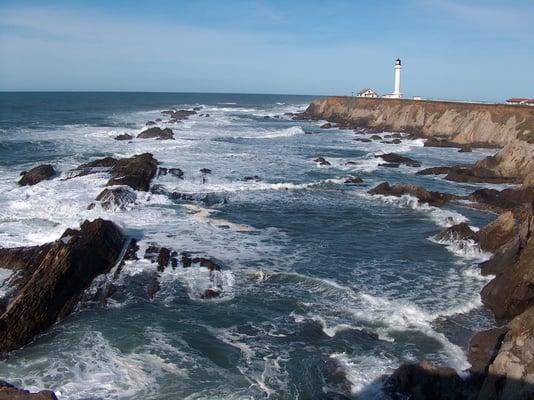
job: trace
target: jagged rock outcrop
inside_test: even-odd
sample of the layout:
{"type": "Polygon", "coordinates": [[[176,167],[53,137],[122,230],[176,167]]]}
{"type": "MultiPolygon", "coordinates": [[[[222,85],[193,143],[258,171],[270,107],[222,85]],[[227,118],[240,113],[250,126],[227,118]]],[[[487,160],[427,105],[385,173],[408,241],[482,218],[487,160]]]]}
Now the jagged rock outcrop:
{"type": "Polygon", "coordinates": [[[154,127],[147,129],[138,134],[137,138],[146,139],[151,138],[155,138],[159,140],[173,140],[174,138],[174,134],[172,130],[173,129],[167,128],[162,129],[159,127],[154,127]]]}
{"type": "Polygon", "coordinates": [[[534,218],[532,206],[517,210],[515,217],[516,221],[515,234],[511,240],[513,244],[510,251],[509,261],[514,262],[499,271],[493,271],[499,274],[482,289],[481,296],[483,303],[491,309],[498,320],[509,320],[534,305],[534,239],[533,235],[534,229],[534,218]]]}
{"type": "Polygon", "coordinates": [[[0,264],[2,268],[21,270],[24,278],[17,281],[7,301],[7,305],[0,317],[0,353],[11,351],[28,343],[37,335],[43,332],[57,321],[68,315],[76,305],[81,295],[98,275],[108,272],[118,261],[125,243],[125,237],[121,231],[113,222],[97,219],[91,222],[85,221],[78,230],[68,228],[59,240],[46,245],[20,249],[3,249],[0,264]],[[25,262],[11,263],[15,254],[26,254],[25,262]]]}
{"type": "Polygon", "coordinates": [[[436,240],[441,241],[452,241],[471,240],[478,243],[479,239],[477,233],[470,228],[468,224],[464,223],[461,223],[445,229],[436,236],[436,240]]]}
{"type": "Polygon", "coordinates": [[[313,160],[313,161],[317,163],[318,165],[325,166],[329,166],[332,164],[323,157],[319,157],[313,160]]]}
{"type": "Polygon", "coordinates": [[[21,172],[22,177],[18,182],[19,186],[34,185],[44,180],[50,179],[56,175],[56,172],[53,167],[49,164],[45,164],[34,167],[28,171],[21,172]]]}
{"type": "Polygon", "coordinates": [[[384,182],[368,191],[368,194],[400,197],[403,195],[410,195],[416,197],[421,202],[434,206],[439,207],[452,200],[456,199],[458,197],[452,194],[430,191],[429,191],[419,186],[411,184],[400,184],[391,186],[388,182],[384,182]]]}
{"type": "Polygon", "coordinates": [[[530,308],[512,320],[506,327],[507,331],[503,339],[498,352],[487,369],[488,375],[483,383],[478,396],[477,400],[494,399],[511,400],[534,399],[534,306],[530,308]]]}
{"type": "Polygon", "coordinates": [[[13,385],[0,379],[0,400],[58,400],[54,392],[47,390],[40,391],[35,393],[32,393],[29,391],[17,388],[13,385]]]}

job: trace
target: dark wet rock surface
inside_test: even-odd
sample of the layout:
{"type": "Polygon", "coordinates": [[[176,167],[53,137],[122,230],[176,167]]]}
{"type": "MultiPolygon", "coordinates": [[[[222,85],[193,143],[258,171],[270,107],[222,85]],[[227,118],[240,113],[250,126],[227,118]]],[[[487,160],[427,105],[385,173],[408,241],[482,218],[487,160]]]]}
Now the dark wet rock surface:
{"type": "MultiPolygon", "coordinates": [[[[6,309],[0,317],[0,352],[7,352],[18,348],[28,343],[38,334],[42,333],[53,324],[71,313],[83,292],[87,289],[96,276],[109,272],[118,261],[125,243],[125,237],[121,231],[113,222],[98,219],[91,222],[85,221],[78,230],[67,229],[60,239],[52,243],[23,250],[31,264],[25,264],[21,269],[29,269],[32,273],[25,273],[25,279],[18,282],[10,298],[6,309]]],[[[4,268],[14,268],[5,257],[11,252],[20,253],[22,249],[2,249],[4,257],[0,259],[0,265],[4,268]]]]}
{"type": "Polygon", "coordinates": [[[174,134],[171,128],[166,128],[152,127],[141,132],[137,137],[138,138],[144,139],[153,138],[160,140],[170,140],[174,139],[174,134]]]}
{"type": "Polygon", "coordinates": [[[56,174],[56,172],[51,164],[44,164],[35,167],[27,171],[21,172],[21,178],[18,182],[19,185],[24,186],[30,185],[34,185],[44,180],[52,179],[56,174]]]}
{"type": "Polygon", "coordinates": [[[387,154],[375,155],[376,158],[381,158],[388,163],[391,163],[402,164],[413,167],[419,167],[421,164],[417,161],[408,157],[403,156],[395,153],[385,153],[387,154]]]}

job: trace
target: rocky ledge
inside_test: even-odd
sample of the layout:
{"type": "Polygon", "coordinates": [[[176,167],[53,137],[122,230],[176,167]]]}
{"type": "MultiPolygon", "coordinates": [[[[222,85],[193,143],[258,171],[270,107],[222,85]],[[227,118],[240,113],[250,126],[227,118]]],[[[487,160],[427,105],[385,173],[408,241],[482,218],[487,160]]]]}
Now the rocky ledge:
{"type": "Polygon", "coordinates": [[[482,302],[492,310],[499,325],[489,330],[477,333],[471,340],[468,353],[468,359],[472,366],[467,377],[461,378],[453,369],[440,366],[434,366],[427,362],[402,364],[391,376],[385,378],[384,389],[392,399],[408,398],[416,400],[430,399],[519,400],[534,398],[534,235],[534,217],[533,202],[524,204],[502,214],[493,222],[477,232],[472,231],[466,224],[460,224],[447,229],[436,236],[437,240],[471,240],[479,243],[481,249],[494,252],[493,258],[480,265],[482,273],[496,275],[481,291],[482,302]]]}
{"type": "Polygon", "coordinates": [[[67,229],[59,240],[39,246],[0,249],[0,267],[12,270],[14,272],[8,284],[10,289],[3,299],[0,318],[0,353],[5,353],[18,348],[32,341],[35,336],[43,332],[57,321],[69,315],[77,304],[81,295],[89,286],[96,276],[109,272],[119,261],[126,239],[123,233],[114,223],[100,219],[83,222],[79,230],[67,229]]]}

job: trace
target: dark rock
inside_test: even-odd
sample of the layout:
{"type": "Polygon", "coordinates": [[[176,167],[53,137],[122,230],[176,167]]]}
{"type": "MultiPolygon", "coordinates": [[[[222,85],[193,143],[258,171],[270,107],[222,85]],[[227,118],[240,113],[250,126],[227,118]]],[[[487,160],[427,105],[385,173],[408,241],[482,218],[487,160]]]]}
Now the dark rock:
{"type": "Polygon", "coordinates": [[[381,167],[395,168],[399,168],[400,164],[396,163],[381,163],[377,165],[381,167]]]}
{"type": "Polygon", "coordinates": [[[414,167],[418,167],[421,166],[419,162],[408,157],[405,157],[395,153],[388,153],[380,155],[375,155],[375,158],[381,158],[385,161],[389,163],[404,164],[408,166],[414,167]]]}
{"type": "Polygon", "coordinates": [[[394,139],[390,141],[381,141],[381,143],[388,144],[399,144],[403,142],[399,139],[394,139]]]}
{"type": "Polygon", "coordinates": [[[160,122],[163,120],[160,118],[155,119],[156,122],[160,122]]]}
{"type": "Polygon", "coordinates": [[[372,140],[367,138],[355,138],[352,140],[362,142],[366,143],[371,142],[372,142],[372,140]]]}
{"type": "Polygon", "coordinates": [[[158,271],[162,273],[169,264],[170,264],[172,259],[176,259],[176,252],[169,249],[165,247],[159,247],[155,245],[149,245],[145,252],[144,258],[149,260],[153,263],[157,262],[158,266],[158,271]]]}
{"type": "Polygon", "coordinates": [[[188,110],[169,110],[167,111],[163,111],[162,114],[169,115],[171,122],[176,122],[184,120],[188,118],[189,118],[189,116],[197,114],[197,111],[193,110],[194,111],[188,110]]]}
{"type": "Polygon", "coordinates": [[[259,181],[261,180],[259,176],[255,175],[253,176],[245,176],[243,179],[243,181],[259,181]]]}
{"type": "Polygon", "coordinates": [[[56,173],[54,169],[51,165],[47,164],[43,164],[35,167],[23,173],[21,178],[17,183],[22,186],[30,185],[34,185],[44,180],[50,179],[56,175],[56,173]]]}
{"type": "Polygon", "coordinates": [[[379,135],[373,134],[375,135],[370,136],[370,139],[375,140],[382,140],[382,137],[379,135]]]}
{"type": "Polygon", "coordinates": [[[499,212],[499,211],[512,209],[520,206],[524,204],[528,204],[534,202],[534,190],[531,188],[524,188],[522,187],[517,189],[513,188],[508,188],[501,191],[493,189],[486,189],[486,188],[477,190],[467,197],[470,200],[485,205],[485,208],[490,210],[499,212]]]}
{"type": "Polygon", "coordinates": [[[201,299],[211,299],[216,298],[220,296],[220,291],[217,289],[212,288],[208,288],[200,295],[201,299]]]}
{"type": "Polygon", "coordinates": [[[186,268],[190,267],[194,264],[198,264],[202,267],[208,268],[211,271],[217,271],[221,270],[221,266],[211,259],[203,257],[198,257],[192,258],[187,252],[180,253],[182,257],[181,259],[183,267],[186,268]]]}
{"type": "Polygon", "coordinates": [[[419,171],[415,174],[418,175],[435,175],[448,174],[450,171],[452,167],[430,167],[432,168],[427,168],[419,171]]]}
{"type": "Polygon", "coordinates": [[[107,157],[95,160],[82,164],[75,169],[69,172],[71,174],[70,178],[79,177],[91,174],[104,172],[108,172],[117,164],[118,160],[112,157],[107,157]]]}
{"type": "Polygon", "coordinates": [[[401,365],[387,380],[384,386],[386,392],[395,400],[407,399],[414,400],[462,400],[466,398],[464,391],[463,382],[454,369],[446,367],[436,367],[427,362],[421,362],[420,364],[406,363],[401,365]]]}
{"type": "Polygon", "coordinates": [[[144,138],[142,139],[151,138],[155,138],[159,140],[167,140],[174,139],[174,135],[172,129],[168,128],[161,129],[160,127],[153,127],[143,131],[139,134],[138,134],[137,138],[144,138]]]}
{"type": "Polygon", "coordinates": [[[126,185],[131,187],[132,189],[142,191],[148,191],[150,186],[151,181],[155,175],[157,170],[157,162],[150,153],[143,153],[143,154],[124,159],[116,160],[114,165],[111,170],[111,177],[105,186],[122,185],[126,185]]]}
{"type": "Polygon", "coordinates": [[[136,193],[126,186],[119,186],[121,187],[108,188],[104,189],[96,198],[97,201],[100,201],[102,207],[107,210],[114,209],[119,209],[123,210],[130,204],[135,203],[137,198],[136,193]]]}
{"type": "Polygon", "coordinates": [[[358,163],[353,161],[349,161],[344,164],[346,165],[357,165],[358,163]]]}
{"type": "Polygon", "coordinates": [[[147,122],[146,125],[147,126],[153,126],[157,125],[155,121],[151,121],[151,120],[147,122]]]}
{"type": "Polygon", "coordinates": [[[114,138],[116,140],[122,141],[123,140],[130,140],[134,137],[127,133],[124,133],[119,135],[114,138]]]}
{"type": "Polygon", "coordinates": [[[357,184],[363,183],[363,180],[359,177],[349,177],[345,179],[344,184],[350,184],[348,185],[357,184]]]}
{"type": "Polygon", "coordinates": [[[328,166],[332,164],[326,160],[326,159],[322,157],[319,157],[313,161],[319,164],[319,165],[323,165],[328,166]]]}
{"type": "Polygon", "coordinates": [[[172,192],[170,195],[171,199],[176,200],[194,201],[194,197],[192,195],[185,193],[176,192],[172,192]]]}
{"type": "Polygon", "coordinates": [[[402,184],[391,186],[388,182],[384,182],[367,192],[371,194],[377,194],[387,196],[394,196],[399,197],[403,195],[410,195],[416,197],[421,202],[430,204],[430,205],[438,207],[443,205],[448,202],[457,198],[457,196],[445,193],[428,191],[421,187],[411,184],[402,184]]]}
{"type": "Polygon", "coordinates": [[[195,107],[193,107],[193,111],[200,111],[202,108],[203,107],[197,106],[195,107]]]}
{"type": "Polygon", "coordinates": [[[108,271],[116,264],[124,246],[125,238],[120,230],[113,222],[97,219],[91,222],[85,221],[78,230],[67,229],[59,240],[40,247],[45,254],[33,253],[33,261],[40,261],[38,265],[29,265],[24,267],[34,271],[25,281],[23,286],[18,287],[6,310],[0,317],[0,352],[7,352],[18,348],[30,342],[34,336],[43,332],[54,323],[68,315],[74,308],[83,292],[89,287],[95,277],[108,271]]]}
{"type": "Polygon", "coordinates": [[[54,392],[47,390],[40,391],[35,393],[31,393],[30,391],[19,389],[12,385],[7,382],[0,380],[0,400],[58,400],[54,392]]]}
{"type": "Polygon", "coordinates": [[[472,148],[468,145],[465,145],[463,146],[457,151],[462,152],[472,152],[472,148]]]}
{"type": "Polygon", "coordinates": [[[461,145],[457,143],[450,142],[449,140],[441,138],[431,137],[426,140],[424,144],[425,147],[460,147],[461,145]]]}
{"type": "Polygon", "coordinates": [[[333,128],[333,125],[330,123],[326,123],[322,125],[319,127],[322,129],[329,129],[333,128]]]}
{"type": "Polygon", "coordinates": [[[153,298],[160,289],[161,288],[159,278],[159,274],[157,273],[152,273],[150,277],[147,285],[145,291],[148,299],[153,299],[153,298]]]}
{"type": "Polygon", "coordinates": [[[304,134],[309,135],[315,134],[318,132],[314,132],[312,131],[306,130],[304,133],[304,134]]]}
{"type": "Polygon", "coordinates": [[[157,175],[158,177],[164,175],[170,174],[178,178],[183,179],[184,173],[180,168],[169,168],[162,167],[158,168],[158,173],[157,175]]]}
{"type": "Polygon", "coordinates": [[[444,179],[457,182],[490,183],[512,183],[516,182],[516,178],[512,177],[507,177],[499,176],[495,175],[492,171],[477,167],[473,166],[452,166],[444,179]]]}
{"type": "Polygon", "coordinates": [[[207,168],[204,168],[200,169],[200,172],[203,174],[211,174],[212,172],[212,170],[207,168]]]}
{"type": "Polygon", "coordinates": [[[477,233],[470,228],[468,224],[464,223],[461,223],[445,229],[436,236],[436,240],[441,241],[451,241],[472,240],[478,243],[478,238],[477,233]]]}

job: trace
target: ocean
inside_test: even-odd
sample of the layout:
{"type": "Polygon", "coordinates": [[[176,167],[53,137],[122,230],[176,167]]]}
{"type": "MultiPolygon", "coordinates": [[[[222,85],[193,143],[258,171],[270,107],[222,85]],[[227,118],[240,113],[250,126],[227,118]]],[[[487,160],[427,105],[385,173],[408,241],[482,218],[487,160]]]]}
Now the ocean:
{"type": "MultiPolygon", "coordinates": [[[[403,138],[401,144],[356,141],[352,139],[371,136],[347,130],[319,128],[326,121],[293,121],[285,113],[303,111],[314,97],[276,95],[153,93],[0,93],[0,247],[37,245],[58,239],[65,229],[98,217],[114,221],[128,234],[139,239],[140,260],[127,262],[120,276],[117,290],[106,304],[84,302],[70,316],[0,362],[0,378],[27,389],[54,389],[60,400],[133,399],[296,399],[379,398],[381,377],[406,361],[426,360],[463,370],[469,366],[464,351],[473,332],[493,325],[492,315],[481,306],[479,291],[489,279],[480,275],[476,264],[489,257],[475,246],[437,242],[433,237],[443,229],[462,221],[477,229],[494,219],[496,215],[455,205],[438,208],[422,205],[409,195],[398,198],[368,195],[367,191],[381,182],[418,184],[428,189],[467,195],[478,185],[449,182],[435,176],[417,176],[415,167],[384,168],[376,154],[394,152],[419,160],[423,168],[472,162],[494,153],[494,149],[474,149],[472,153],[459,153],[457,149],[423,147],[423,140],[403,138]],[[139,192],[135,203],[122,210],[87,209],[108,180],[103,173],[62,181],[69,169],[103,156],[125,157],[150,151],[163,167],[178,167],[184,171],[184,180],[168,174],[154,179],[153,185],[193,196],[193,201],[175,200],[165,195],[139,192]],[[224,267],[213,278],[205,268],[168,268],[161,274],[161,290],[150,300],[145,287],[157,266],[142,258],[145,249],[153,243],[215,259],[224,267]],[[136,135],[144,129],[147,121],[159,119],[174,131],[175,140],[137,139],[117,142],[114,137],[125,132],[136,135]],[[61,176],[26,188],[18,186],[19,173],[41,163],[52,163],[61,176]],[[167,124],[161,112],[174,107],[181,109],[202,108],[184,122],[167,124]],[[220,298],[205,300],[200,296],[215,280],[222,289],[220,298]],[[356,176],[363,179],[363,184],[347,185],[345,179],[356,176]],[[312,160],[322,156],[332,164],[320,166],[312,160]],[[201,168],[210,168],[211,174],[202,176],[201,168]]],[[[10,271],[0,268],[0,294],[10,271]]]]}

